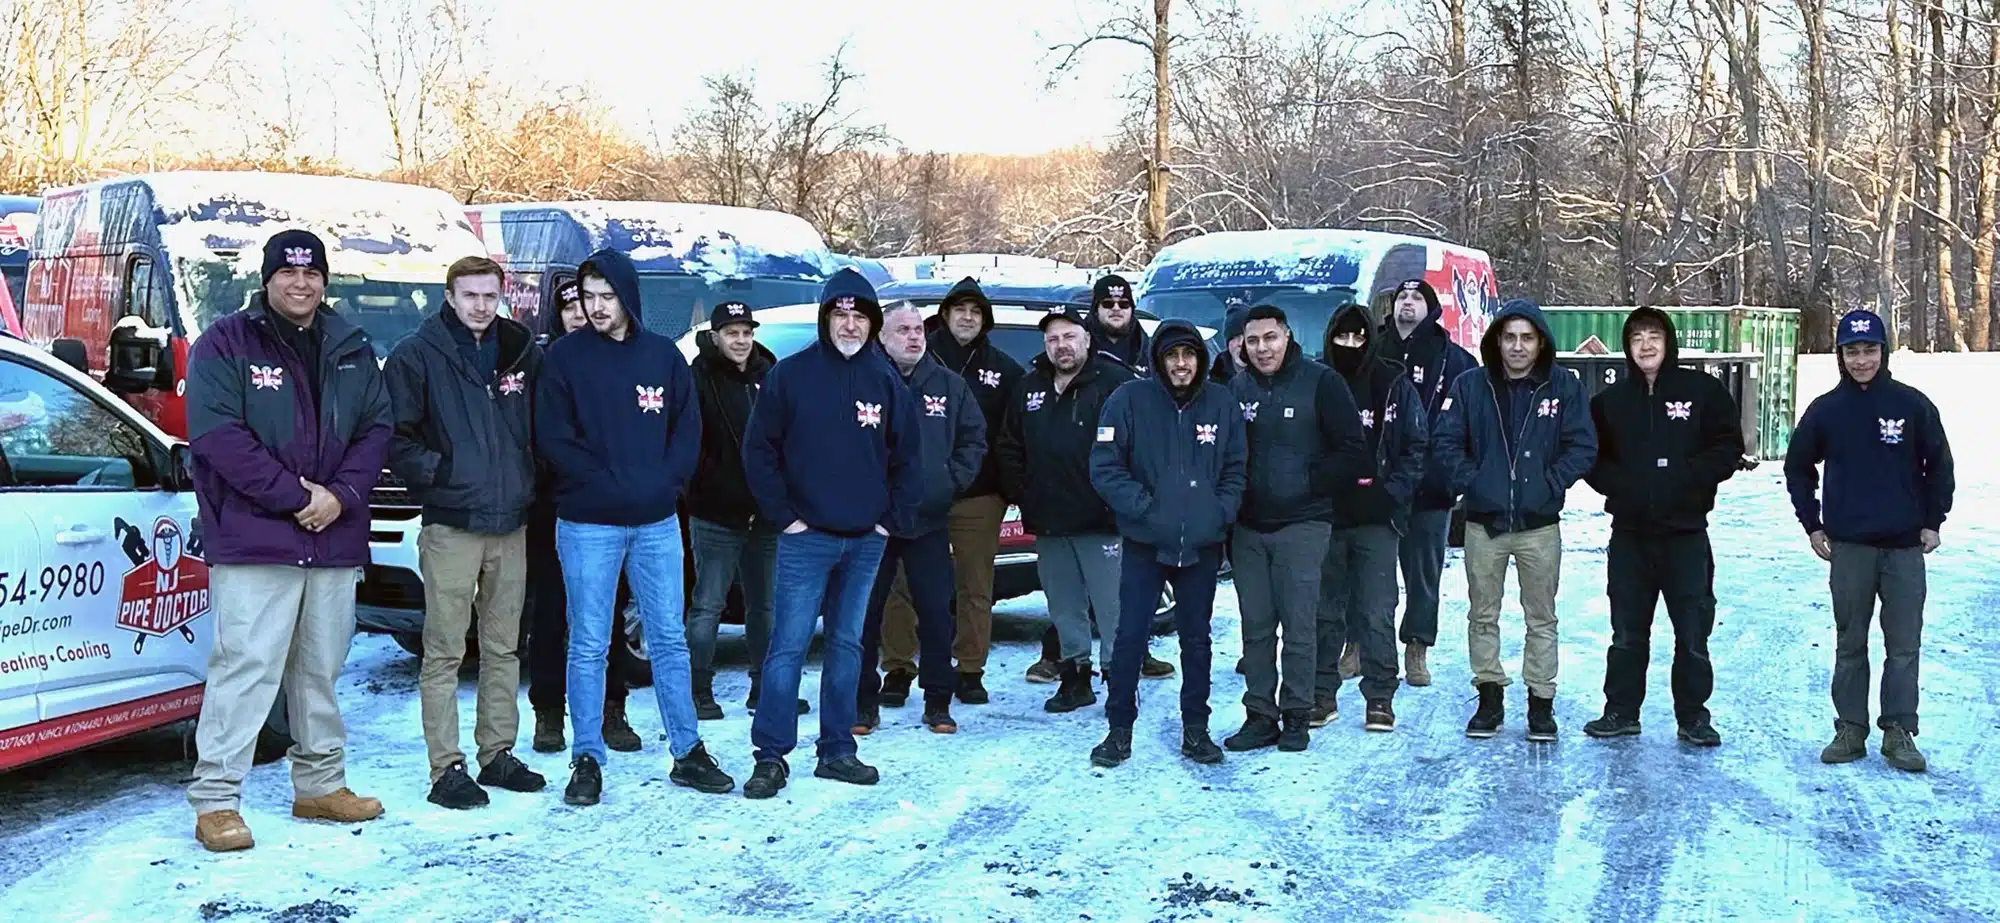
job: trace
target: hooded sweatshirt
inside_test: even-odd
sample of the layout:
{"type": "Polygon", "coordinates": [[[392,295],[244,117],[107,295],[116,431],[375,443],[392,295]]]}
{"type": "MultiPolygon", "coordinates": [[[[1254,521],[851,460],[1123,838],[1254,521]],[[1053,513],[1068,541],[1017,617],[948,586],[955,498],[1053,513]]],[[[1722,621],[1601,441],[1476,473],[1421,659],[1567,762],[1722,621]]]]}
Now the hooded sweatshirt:
{"type": "Polygon", "coordinates": [[[1371,343],[1384,357],[1399,362],[1422,399],[1425,413],[1432,435],[1424,476],[1412,508],[1418,511],[1448,510],[1455,502],[1449,487],[1448,472],[1437,463],[1435,430],[1443,418],[1442,405],[1453,382],[1462,374],[1478,365],[1472,354],[1452,340],[1441,324],[1442,305],[1434,289],[1424,280],[1409,280],[1428,304],[1428,313],[1407,338],[1402,336],[1392,317],[1385,319],[1371,343]]]}
{"type": "Polygon", "coordinates": [[[1158,563],[1182,567],[1196,562],[1204,549],[1222,544],[1237,515],[1246,486],[1247,452],[1243,415],[1231,393],[1207,380],[1209,357],[1198,330],[1186,320],[1168,320],[1158,327],[1149,361],[1157,368],[1167,351],[1178,344],[1192,347],[1200,358],[1192,388],[1177,394],[1162,377],[1133,380],[1114,392],[1102,411],[1091,458],[1091,481],[1116,517],[1122,537],[1155,547],[1158,563]]]}
{"type": "Polygon", "coordinates": [[[536,404],[536,444],[554,474],[558,517],[574,522],[624,526],[647,525],[673,517],[681,491],[695,471],[701,443],[701,424],[693,373],[672,340],[646,329],[635,269],[626,254],[607,248],[591,255],[579,268],[579,277],[601,274],[614,290],[630,322],[625,340],[615,340],[587,326],[554,342],[548,350],[536,404]]]}
{"type": "Polygon", "coordinates": [[[1485,368],[1466,371],[1455,380],[1442,407],[1444,418],[1434,430],[1434,459],[1449,473],[1451,493],[1464,496],[1467,518],[1496,534],[1534,530],[1558,523],[1568,489],[1590,471],[1596,461],[1596,438],[1583,385],[1574,374],[1554,368],[1555,351],[1547,322],[1537,305],[1522,298],[1507,303],[1493,320],[1481,344],[1485,368]],[[1510,380],[1502,362],[1499,339],[1510,318],[1528,319],[1540,334],[1541,350],[1528,376],[1510,380]]]}
{"type": "Polygon", "coordinates": [[[394,410],[395,424],[388,466],[423,506],[425,522],[489,534],[507,534],[524,525],[535,497],[537,473],[532,431],[533,401],[543,356],[525,325],[500,316],[476,342],[448,304],[393,349],[383,368],[394,410]]]}
{"type": "MultiPolygon", "coordinates": [[[[929,337],[928,352],[941,364],[963,378],[980,408],[988,435],[998,433],[1004,424],[1008,401],[1025,372],[1020,364],[1004,352],[991,344],[989,336],[995,324],[992,305],[975,278],[968,277],[955,284],[939,305],[935,316],[937,328],[929,337]],[[968,344],[961,345],[947,326],[948,305],[968,299],[977,304],[982,312],[983,324],[980,334],[968,344]]],[[[988,452],[973,482],[961,494],[965,497],[986,496],[1000,492],[1000,478],[996,454],[988,452]]]]}
{"type": "Polygon", "coordinates": [[[908,534],[914,525],[923,494],[918,403],[888,359],[872,341],[882,317],[873,287],[856,271],[845,268],[828,280],[821,293],[818,342],[780,361],[768,374],[745,436],[743,454],[745,474],[761,515],[783,529],[798,521],[816,530],[846,537],[864,536],[878,526],[893,534],[908,534]],[[873,320],[869,339],[853,357],[841,355],[830,334],[829,317],[837,305],[861,311],[873,320]]]}
{"type": "Polygon", "coordinates": [[[744,437],[765,377],[776,362],[776,356],[761,343],[755,344],[742,369],[725,355],[708,330],[697,335],[698,353],[692,367],[702,420],[702,443],[696,470],[686,495],[688,514],[735,530],[751,527],[758,511],[741,463],[744,437]]]}
{"type": "Polygon", "coordinates": [[[1936,406],[1923,392],[1892,379],[1885,345],[1880,370],[1866,386],[1855,381],[1836,354],[1842,381],[1810,404],[1794,429],[1785,462],[1786,481],[1797,516],[1807,534],[1824,530],[1831,541],[1889,549],[1919,547],[1923,530],[1940,530],[1952,506],[1955,487],[1954,461],[1936,406]],[[1817,468],[1824,465],[1824,481],[1817,468]]]}
{"type": "Polygon", "coordinates": [[[1368,474],[1363,424],[1347,384],[1335,371],[1306,357],[1296,341],[1292,341],[1278,369],[1268,377],[1249,364],[1225,387],[1231,392],[1244,421],[1247,445],[1246,487],[1239,518],[1244,528],[1271,533],[1297,523],[1332,519],[1337,497],[1355,478],[1368,474]]]}
{"type": "Polygon", "coordinates": [[[1322,356],[1347,384],[1359,413],[1367,450],[1367,468],[1346,481],[1339,492],[1333,523],[1337,529],[1365,525],[1390,525],[1403,532],[1422,478],[1428,455],[1429,426],[1421,397],[1400,363],[1376,347],[1384,345],[1383,339],[1372,334],[1354,362],[1343,360],[1343,348],[1333,344],[1334,331],[1352,314],[1357,332],[1366,331],[1366,308],[1351,303],[1338,309],[1329,320],[1322,356]]]}
{"type": "Polygon", "coordinates": [[[1621,342],[1627,345],[1627,375],[1591,399],[1591,415],[1598,438],[1598,455],[1587,482],[1606,497],[1605,510],[1612,516],[1614,529],[1651,534],[1691,533],[1705,530],[1719,484],[1734,474],[1744,450],[1738,405],[1720,380],[1706,373],[1678,366],[1677,330],[1665,312],[1643,307],[1631,312],[1624,325],[1621,342]],[[1654,382],[1648,383],[1628,348],[1635,328],[1644,323],[1656,324],[1666,333],[1663,363],[1654,382]]]}
{"type": "Polygon", "coordinates": [[[1098,305],[1109,295],[1116,294],[1136,302],[1129,284],[1121,276],[1107,275],[1098,280],[1093,288],[1092,309],[1085,326],[1091,334],[1093,352],[1112,356],[1124,364],[1138,377],[1145,377],[1152,373],[1152,342],[1141,325],[1135,309],[1130,325],[1121,336],[1115,336],[1104,327],[1097,312],[1098,305]]]}

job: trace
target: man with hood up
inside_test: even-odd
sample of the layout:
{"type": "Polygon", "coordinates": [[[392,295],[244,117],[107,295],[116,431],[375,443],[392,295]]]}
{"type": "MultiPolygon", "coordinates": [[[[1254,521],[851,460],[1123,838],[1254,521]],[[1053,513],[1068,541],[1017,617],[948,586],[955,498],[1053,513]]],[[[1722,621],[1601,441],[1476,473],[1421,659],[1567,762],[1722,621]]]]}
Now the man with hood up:
{"type": "Polygon", "coordinates": [[[605,248],[580,264],[577,279],[590,326],[558,341],[548,351],[536,405],[536,441],[556,477],[557,545],[564,565],[570,639],[567,681],[574,738],[571,780],[565,792],[565,803],[590,806],[600,800],[605,749],[599,712],[619,575],[625,574],[637,599],[654,674],[654,694],[669,737],[672,783],[715,794],[731,791],[735,781],[720,770],[700,739],[693,702],[683,615],[682,551],[676,503],[700,456],[701,425],[693,374],[673,341],[645,328],[636,270],[625,253],[605,248]]]}
{"type": "MultiPolygon", "coordinates": [[[[536,717],[532,748],[539,753],[559,753],[568,746],[564,731],[568,646],[567,603],[562,566],[556,548],[555,478],[546,463],[538,465],[536,498],[530,509],[527,540],[528,605],[531,610],[528,645],[529,701],[536,717]]],[[[643,742],[626,719],[627,686],[619,668],[627,654],[625,612],[630,602],[629,583],[621,577],[614,603],[603,707],[602,736],[608,749],[619,752],[640,752],[643,742]]],[[[545,352],[556,339],[589,326],[576,279],[563,280],[555,289],[550,308],[543,312],[539,342],[545,352]]]]}
{"type": "MultiPolygon", "coordinates": [[[[991,645],[994,570],[1001,525],[1008,505],[1002,496],[998,462],[989,451],[972,483],[950,509],[949,544],[955,579],[955,638],[952,652],[957,662],[956,686],[958,699],[968,705],[986,704],[990,698],[982,679],[991,645]]],[[[1002,428],[1008,400],[1023,374],[1020,364],[989,341],[994,322],[992,305],[975,278],[968,277],[955,284],[936,309],[936,330],[929,335],[928,356],[961,377],[978,403],[989,439],[1002,428]]],[[[917,640],[914,611],[904,592],[890,595],[882,628],[883,664],[887,671],[882,694],[884,704],[899,705],[906,699],[913,678],[917,640]]]]}
{"type": "Polygon", "coordinates": [[[1504,688],[1510,681],[1499,657],[1499,616],[1509,560],[1516,567],[1526,624],[1523,672],[1529,688],[1528,740],[1553,741],[1558,733],[1553,708],[1558,661],[1556,600],[1561,558],[1560,516],[1568,490],[1594,467],[1596,438],[1581,380],[1554,364],[1556,350],[1539,305],[1522,298],[1505,303],[1482,340],[1483,369],[1470,370],[1455,380],[1442,407],[1444,418],[1434,430],[1436,462],[1449,473],[1451,493],[1464,496],[1467,520],[1464,556],[1468,591],[1468,652],[1481,702],[1465,731],[1470,738],[1491,738],[1504,721],[1504,688]]]}
{"type": "Polygon", "coordinates": [[[1151,341],[1137,319],[1136,304],[1131,286],[1122,276],[1107,273],[1093,285],[1092,308],[1088,322],[1093,346],[1099,353],[1110,355],[1122,362],[1138,377],[1145,377],[1153,372],[1153,351],[1151,341]]]}
{"type": "Polygon", "coordinates": [[[1878,725],[1884,732],[1881,754],[1890,765],[1908,772],[1926,772],[1928,763],[1913,741],[1918,732],[1918,681],[1923,612],[1927,590],[1924,557],[1941,546],[1940,531],[1952,505],[1955,486],[1954,462],[1938,410],[1925,394],[1892,378],[1888,368],[1889,339],[1882,318],[1868,311],[1851,311],[1838,319],[1836,340],[1842,381],[1831,391],[1815,399],[1800,418],[1789,445],[1784,471],[1794,507],[1815,554],[1830,563],[1830,585],[1837,638],[1831,693],[1837,714],[1835,739],[1819,755],[1824,763],[1846,763],[1866,757],[1868,736],[1869,634],[1878,598],[1885,650],[1878,725]]]}
{"type": "Polygon", "coordinates": [[[429,802],[459,810],[489,803],[484,785],[520,792],[541,791],[546,781],[511,754],[518,733],[519,625],[526,586],[526,519],[535,492],[536,464],[531,427],[533,389],[539,378],[541,354],[526,326],[499,315],[505,271],[486,257],[465,257],[446,271],[446,304],[392,351],[383,367],[396,417],[388,464],[424,507],[419,549],[425,596],[424,647],[420,684],[424,735],[429,746],[431,791],[429,802]],[[460,744],[457,698],[459,669],[476,609],[480,652],[475,739],[478,744],[478,782],[468,774],[460,744]]]}
{"type": "Polygon", "coordinates": [[[1242,339],[1248,364],[1228,386],[1241,412],[1247,443],[1246,486],[1231,544],[1235,586],[1242,616],[1246,719],[1241,731],[1223,742],[1230,751],[1243,752],[1274,746],[1291,753],[1307,749],[1318,657],[1317,612],[1336,496],[1341,486],[1364,472],[1364,429],[1348,385],[1331,369],[1306,357],[1294,338],[1283,310],[1262,304],[1246,311],[1242,339]],[[1279,657],[1279,634],[1283,634],[1282,672],[1279,657]]]}
{"type": "MultiPolygon", "coordinates": [[[[761,516],[782,526],[775,572],[777,610],[763,675],[767,697],[780,702],[795,699],[815,624],[825,618],[817,777],[858,785],[875,785],[880,773],[858,760],[854,733],[864,620],[888,536],[912,529],[923,497],[918,401],[874,341],[883,319],[873,287],[856,271],[845,268],[826,281],[821,293],[818,342],[780,361],[768,375],[744,440],[743,467],[761,516]]],[[[753,800],[774,797],[788,782],[787,757],[797,744],[799,718],[786,710],[766,708],[757,712],[750,731],[757,763],[743,793],[753,800]]]]}
{"type": "Polygon", "coordinates": [[[1398,550],[1425,467],[1429,429],[1421,397],[1399,363],[1371,345],[1367,311],[1358,304],[1337,308],[1326,329],[1322,356],[1353,392],[1368,453],[1362,471],[1340,484],[1332,510],[1333,528],[1320,589],[1318,666],[1312,725],[1321,727],[1337,715],[1337,694],[1344,677],[1338,662],[1343,648],[1359,650],[1365,730],[1379,732],[1394,731],[1393,697],[1398,687],[1395,652],[1396,569],[1398,550]]]}
{"type": "Polygon", "coordinates": [[[1208,734],[1211,651],[1210,622],[1222,547],[1242,500],[1246,482],[1246,442],[1242,413],[1229,391],[1208,381],[1209,353],[1195,325],[1176,318],[1158,326],[1150,360],[1157,376],[1128,382],[1111,395],[1101,414],[1091,459],[1091,482],[1116,516],[1121,536],[1121,608],[1109,677],[1108,736],[1090,755],[1095,766],[1113,767],[1130,758],[1132,729],[1137,717],[1136,689],[1151,622],[1164,586],[1171,580],[1176,592],[1176,617],[1182,660],[1182,755],[1201,764],[1218,763],[1224,755],[1208,734]]]}
{"type": "Polygon", "coordinates": [[[745,707],[755,712],[760,700],[762,663],[768,646],[773,617],[773,582],[779,526],[759,517],[742,464],[742,441],[764,380],[777,357],[755,338],[759,323],[746,303],[730,301],[717,304],[711,313],[709,330],[697,335],[698,355],[691,365],[702,421],[701,452],[685,497],[695,578],[687,623],[696,713],[700,720],[722,719],[723,711],[713,695],[713,665],[718,625],[731,588],[740,578],[743,590],[745,634],[748,643],[750,688],[745,707]]]}
{"type": "Polygon", "coordinates": [[[1675,638],[1671,686],[1680,740],[1696,746],[1720,745],[1705,704],[1714,686],[1707,641],[1714,623],[1713,560],[1705,517],[1714,506],[1717,487],[1737,470],[1744,450],[1738,405],[1720,380],[1698,370],[1679,367],[1676,330],[1666,312],[1644,306],[1629,314],[1622,332],[1628,375],[1591,399],[1591,414],[1598,437],[1598,455],[1587,481],[1606,498],[1605,509],[1613,518],[1607,563],[1607,590],[1613,635],[1606,665],[1604,715],[1584,725],[1586,735],[1602,738],[1639,734],[1655,607],[1663,595],[1675,638]]]}
{"type": "Polygon", "coordinates": [[[916,607],[916,629],[922,639],[918,664],[924,697],[924,724],[935,734],[955,733],[958,725],[950,713],[955,678],[950,666],[954,627],[951,611],[954,565],[949,519],[956,500],[975,483],[986,454],[985,423],[972,387],[928,352],[922,313],[912,302],[898,301],[884,307],[880,346],[923,409],[916,425],[920,446],[919,473],[924,491],[912,525],[891,529],[877,574],[862,635],[862,653],[855,734],[866,736],[879,726],[882,686],[875,667],[881,640],[883,609],[901,564],[916,607]]]}
{"type": "MultiPolygon", "coordinates": [[[[1478,365],[1471,353],[1453,341],[1441,325],[1442,307],[1434,288],[1421,278],[1403,281],[1394,291],[1390,315],[1384,321],[1372,345],[1386,358],[1398,362],[1422,399],[1423,415],[1431,430],[1423,480],[1410,507],[1407,525],[1399,541],[1399,560],[1406,596],[1399,638],[1405,646],[1404,675],[1411,686],[1430,686],[1427,651],[1436,644],[1438,631],[1439,585],[1445,560],[1454,497],[1449,488],[1449,473],[1438,463],[1436,430],[1443,420],[1442,406],[1455,379],[1478,365]]],[[[1358,661],[1343,664],[1358,669],[1358,661]]]]}

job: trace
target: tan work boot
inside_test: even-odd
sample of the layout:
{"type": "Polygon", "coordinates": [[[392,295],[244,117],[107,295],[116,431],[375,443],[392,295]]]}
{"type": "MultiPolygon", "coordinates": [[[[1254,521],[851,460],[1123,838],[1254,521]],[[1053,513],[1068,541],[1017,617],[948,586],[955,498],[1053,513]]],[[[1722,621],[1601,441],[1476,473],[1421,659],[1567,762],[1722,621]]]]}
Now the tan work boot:
{"type": "Polygon", "coordinates": [[[1427,646],[1413,642],[1406,645],[1404,671],[1407,684],[1413,687],[1423,687],[1431,685],[1432,680],[1427,664],[1427,646]]]}
{"type": "Polygon", "coordinates": [[[1360,672],[1359,652],[1358,645],[1350,643],[1347,644],[1339,662],[1339,670],[1343,679],[1351,679],[1357,676],[1360,672]]]}
{"type": "Polygon", "coordinates": [[[382,815],[383,807],[379,799],[359,797],[349,789],[342,788],[330,794],[314,798],[295,798],[292,812],[294,817],[311,820],[326,820],[345,823],[363,822],[375,819],[382,815]]]}
{"type": "Polygon", "coordinates": [[[224,852],[246,850],[255,845],[252,833],[238,811],[231,810],[220,810],[198,814],[195,832],[196,839],[210,852],[224,852]]]}

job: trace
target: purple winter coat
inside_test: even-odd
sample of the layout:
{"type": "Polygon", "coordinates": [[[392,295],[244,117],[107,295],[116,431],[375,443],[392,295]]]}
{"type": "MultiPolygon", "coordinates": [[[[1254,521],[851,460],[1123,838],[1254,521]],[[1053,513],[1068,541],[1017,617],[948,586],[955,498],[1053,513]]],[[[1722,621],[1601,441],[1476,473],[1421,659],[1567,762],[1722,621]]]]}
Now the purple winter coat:
{"type": "Polygon", "coordinates": [[[358,567],[368,564],[369,497],[382,471],[392,432],[392,409],[383,376],[365,331],[325,306],[320,307],[322,392],[316,420],[301,357],[283,342],[260,292],[251,306],[217,321],[201,334],[192,351],[187,378],[187,411],[196,487],[208,561],[226,565],[273,564],[306,567],[358,567]],[[292,515],[306,506],[310,495],[298,481],[302,477],[324,486],[342,502],[338,520],[317,535],[300,527],[292,515]]]}

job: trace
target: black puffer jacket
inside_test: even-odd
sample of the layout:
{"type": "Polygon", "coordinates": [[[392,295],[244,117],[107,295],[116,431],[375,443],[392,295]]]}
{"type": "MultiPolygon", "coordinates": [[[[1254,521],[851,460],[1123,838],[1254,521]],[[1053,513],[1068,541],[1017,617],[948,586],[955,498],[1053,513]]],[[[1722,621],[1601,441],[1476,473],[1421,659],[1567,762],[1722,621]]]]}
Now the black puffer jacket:
{"type": "Polygon", "coordinates": [[[424,508],[425,521],[481,533],[504,534],[524,526],[536,493],[536,468],[533,438],[533,397],[540,372],[541,354],[526,326],[504,317],[496,318],[488,333],[497,345],[498,363],[495,369],[475,368],[458,336],[471,337],[447,306],[424,321],[417,333],[396,346],[383,366],[395,419],[388,466],[424,508]]]}
{"type": "Polygon", "coordinates": [[[755,345],[743,369],[727,358],[713,339],[711,330],[697,334],[698,354],[692,365],[702,423],[702,441],[696,471],[684,496],[689,515],[735,529],[747,528],[753,523],[758,510],[743,472],[742,439],[768,370],[776,363],[776,356],[761,343],[755,345]]]}
{"type": "MultiPolygon", "coordinates": [[[[955,284],[939,305],[935,316],[936,327],[929,337],[929,351],[940,364],[962,377],[979,405],[989,434],[999,433],[1003,426],[1009,400],[1024,373],[1022,366],[1010,356],[992,345],[989,336],[995,322],[991,303],[975,279],[968,277],[955,284]],[[946,324],[947,305],[970,298],[980,307],[984,320],[982,331],[971,343],[961,345],[946,324]]],[[[1000,476],[996,454],[989,452],[972,484],[962,493],[964,497],[984,496],[1001,492],[1000,476]]]]}
{"type": "Polygon", "coordinates": [[[1654,308],[1640,308],[1627,317],[1622,342],[1629,343],[1634,324],[1644,318],[1658,324],[1667,332],[1664,362],[1651,387],[1627,351],[1628,376],[1592,398],[1590,410],[1599,443],[1596,461],[1586,480],[1606,498],[1605,510],[1613,517],[1613,528],[1648,533],[1678,533],[1704,530],[1720,483],[1735,474],[1744,450],[1738,406],[1723,384],[1711,375],[1678,366],[1677,332],[1668,315],[1654,308]]]}
{"type": "Polygon", "coordinates": [[[1129,369],[1109,357],[1091,356],[1062,392],[1054,390],[1055,369],[1045,356],[1038,356],[1016,389],[995,446],[1004,494],[1019,505],[1025,530],[1035,536],[1109,535],[1118,532],[1113,515],[1090,481],[1090,459],[1104,405],[1119,386],[1134,379],[1129,369]]]}

